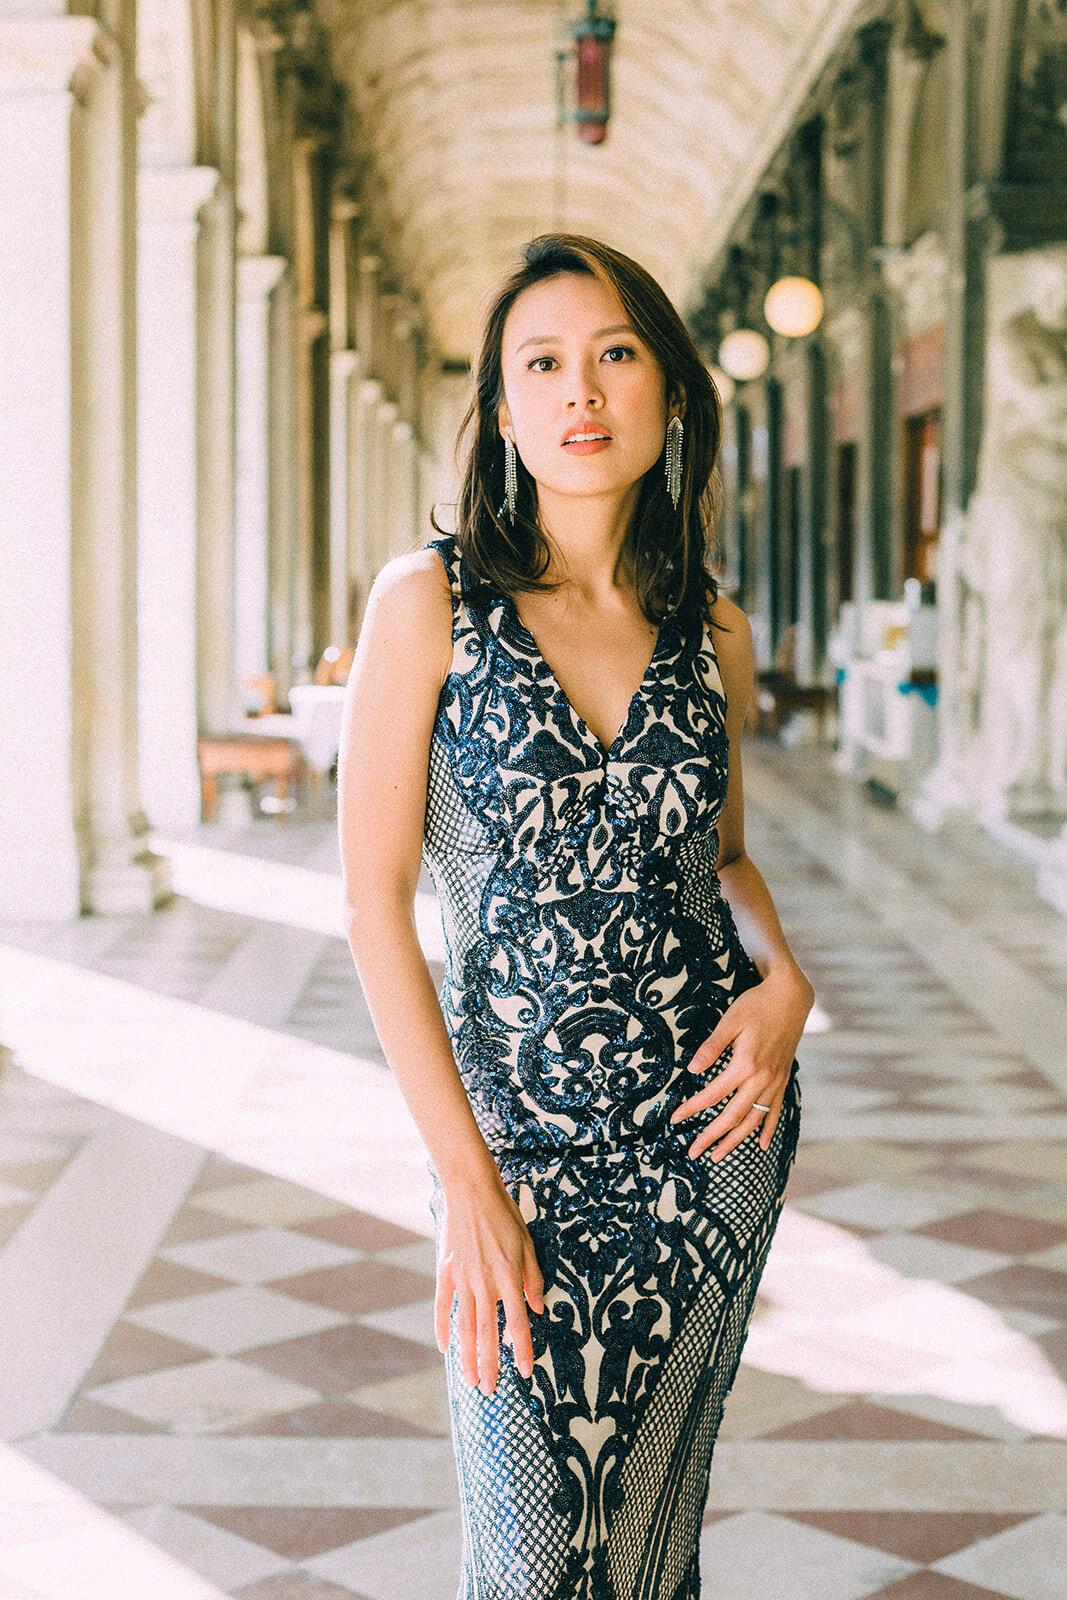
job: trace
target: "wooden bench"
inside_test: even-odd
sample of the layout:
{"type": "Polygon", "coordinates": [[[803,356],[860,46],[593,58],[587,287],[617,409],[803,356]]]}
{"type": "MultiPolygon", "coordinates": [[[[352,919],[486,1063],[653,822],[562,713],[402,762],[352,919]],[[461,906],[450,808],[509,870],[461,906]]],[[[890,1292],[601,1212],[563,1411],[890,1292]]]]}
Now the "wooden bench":
{"type": "Polygon", "coordinates": [[[306,776],[306,767],[300,743],[294,739],[257,733],[231,733],[218,736],[201,736],[198,740],[198,755],[201,777],[202,815],[204,821],[212,821],[216,815],[218,800],[218,778],[225,774],[240,774],[256,786],[271,781],[277,798],[283,801],[288,798],[291,787],[303,783],[306,776]]]}

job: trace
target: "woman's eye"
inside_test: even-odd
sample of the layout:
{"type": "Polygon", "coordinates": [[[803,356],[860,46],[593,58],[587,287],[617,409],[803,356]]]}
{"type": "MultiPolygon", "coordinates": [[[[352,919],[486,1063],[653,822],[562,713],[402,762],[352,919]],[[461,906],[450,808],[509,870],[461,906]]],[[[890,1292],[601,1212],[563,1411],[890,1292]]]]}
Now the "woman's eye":
{"type": "Polygon", "coordinates": [[[629,347],[621,345],[617,345],[608,348],[604,353],[603,359],[607,360],[615,365],[634,355],[634,351],[629,347]]]}
{"type": "Polygon", "coordinates": [[[528,365],[528,370],[544,372],[549,371],[555,363],[555,358],[550,356],[544,356],[533,359],[528,365]]]}

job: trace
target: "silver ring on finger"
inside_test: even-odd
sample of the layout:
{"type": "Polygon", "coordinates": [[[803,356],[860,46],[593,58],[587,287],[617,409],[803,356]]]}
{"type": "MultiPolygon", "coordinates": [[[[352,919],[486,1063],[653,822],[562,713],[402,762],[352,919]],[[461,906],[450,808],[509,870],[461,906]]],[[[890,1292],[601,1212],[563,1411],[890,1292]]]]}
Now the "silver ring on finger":
{"type": "Polygon", "coordinates": [[[772,1108],[759,1102],[753,1102],[753,1109],[757,1109],[765,1113],[769,1113],[772,1108]]]}

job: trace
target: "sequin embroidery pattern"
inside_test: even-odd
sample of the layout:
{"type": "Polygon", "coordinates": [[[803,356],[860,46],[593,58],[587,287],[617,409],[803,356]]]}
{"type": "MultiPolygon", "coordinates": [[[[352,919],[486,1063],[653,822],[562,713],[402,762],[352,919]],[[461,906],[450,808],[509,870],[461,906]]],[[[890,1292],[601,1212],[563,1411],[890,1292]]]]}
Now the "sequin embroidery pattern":
{"type": "Polygon", "coordinates": [[[574,711],[508,596],[479,590],[468,580],[453,540],[433,541],[451,581],[453,607],[453,666],[442,691],[431,745],[424,853],[440,897],[448,953],[441,1003],[474,1115],[532,1234],[546,1286],[544,1315],[532,1317],[536,1370],[524,1381],[504,1348],[500,1383],[492,1399],[465,1385],[452,1341],[448,1369],[466,1539],[459,1600],[694,1600],[699,1593],[698,1541],[712,1451],[779,1210],[800,1122],[796,1073],[769,1151],[752,1135],[720,1163],[686,1153],[706,1114],[673,1129],[669,1113],[699,1085],[686,1066],[734,997],[760,979],[738,938],[716,875],[717,824],[728,785],[725,703],[710,625],[688,631],[668,617],[618,736],[606,750],[574,711]]]}

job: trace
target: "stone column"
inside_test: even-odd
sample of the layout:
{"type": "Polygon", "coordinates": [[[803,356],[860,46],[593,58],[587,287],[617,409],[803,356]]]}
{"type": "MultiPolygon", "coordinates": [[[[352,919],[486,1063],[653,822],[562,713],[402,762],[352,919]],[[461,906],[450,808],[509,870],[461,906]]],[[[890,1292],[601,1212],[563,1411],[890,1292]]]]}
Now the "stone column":
{"type": "Polygon", "coordinates": [[[235,710],[233,639],[234,593],[235,331],[236,221],[233,186],[223,179],[203,213],[200,241],[200,343],[199,466],[198,639],[199,719],[202,733],[224,733],[231,725],[235,710]]]}
{"type": "Polygon", "coordinates": [[[286,270],[271,297],[269,323],[269,456],[268,659],[279,700],[284,699],[293,680],[295,555],[297,518],[296,423],[296,311],[292,275],[286,270]]]}
{"type": "Polygon", "coordinates": [[[360,357],[351,349],[334,349],[330,357],[330,501],[329,586],[331,643],[341,647],[351,642],[353,633],[352,600],[349,583],[350,556],[353,528],[353,469],[355,408],[352,397],[359,378],[360,357]]]}
{"type": "Polygon", "coordinates": [[[376,574],[393,555],[396,535],[395,520],[395,476],[396,468],[394,452],[395,429],[399,421],[398,408],[392,400],[382,400],[377,407],[377,435],[374,448],[375,466],[372,478],[373,510],[374,570],[376,574]]]}
{"type": "Polygon", "coordinates": [[[271,380],[270,341],[271,297],[287,266],[283,256],[240,257],[237,266],[236,361],[236,433],[234,595],[234,662],[238,691],[242,680],[267,674],[270,669],[269,632],[269,567],[271,498],[270,465],[271,450],[270,433],[271,380]]]}
{"type": "Polygon", "coordinates": [[[76,915],[80,904],[80,850],[75,828],[74,774],[71,758],[73,720],[71,544],[72,540],[71,331],[71,111],[102,66],[93,46],[103,39],[91,17],[30,18],[0,18],[0,310],[0,446],[5,488],[0,500],[0,661],[4,688],[0,703],[0,763],[7,778],[0,788],[0,917],[60,919],[76,915]]]}
{"type": "Polygon", "coordinates": [[[410,423],[401,419],[394,424],[392,432],[392,466],[390,476],[390,555],[400,554],[411,549],[416,542],[421,542],[417,525],[419,498],[418,472],[419,468],[419,451],[413,427],[410,423]]]}
{"type": "Polygon", "coordinates": [[[152,825],[165,830],[196,826],[201,815],[197,754],[197,583],[198,487],[197,248],[200,212],[213,193],[219,176],[213,167],[146,168],[139,173],[138,264],[138,737],[141,798],[152,825]]]}
{"type": "Polygon", "coordinates": [[[381,385],[377,380],[364,378],[356,385],[351,490],[354,513],[354,539],[350,549],[350,577],[356,592],[359,611],[361,616],[377,569],[377,482],[379,463],[378,436],[378,410],[383,398],[381,385]]]}

